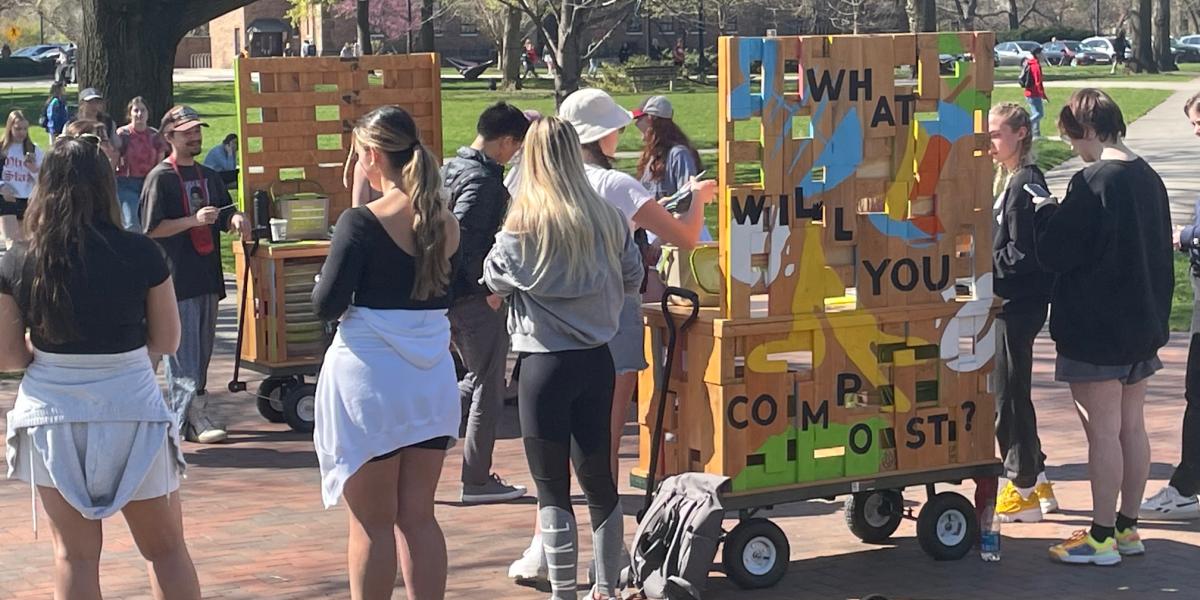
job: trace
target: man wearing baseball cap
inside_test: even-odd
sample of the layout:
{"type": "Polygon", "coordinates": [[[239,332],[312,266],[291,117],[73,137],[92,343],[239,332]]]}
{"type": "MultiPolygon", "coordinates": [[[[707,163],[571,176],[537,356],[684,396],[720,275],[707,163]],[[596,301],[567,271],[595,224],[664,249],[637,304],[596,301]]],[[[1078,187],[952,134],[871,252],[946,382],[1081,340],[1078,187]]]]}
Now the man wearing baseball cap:
{"type": "Polygon", "coordinates": [[[218,443],[227,437],[226,431],[212,420],[204,390],[215,337],[218,303],[225,294],[221,262],[220,231],[239,231],[245,239],[249,230],[244,216],[231,207],[232,201],[219,174],[195,161],[203,148],[202,129],[208,126],[190,106],[175,106],[163,116],[160,131],[171,147],[171,154],[147,175],[141,197],[142,222],[146,235],[157,240],[169,259],[181,321],[181,342],[176,354],[168,357],[166,372],[169,403],[187,440],[200,443],[218,443]]]}

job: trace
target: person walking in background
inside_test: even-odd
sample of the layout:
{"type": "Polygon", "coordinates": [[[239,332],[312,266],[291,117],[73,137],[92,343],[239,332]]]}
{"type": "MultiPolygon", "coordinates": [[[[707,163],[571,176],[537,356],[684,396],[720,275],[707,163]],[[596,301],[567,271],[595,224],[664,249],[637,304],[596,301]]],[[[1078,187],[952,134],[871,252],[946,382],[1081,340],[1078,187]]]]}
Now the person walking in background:
{"type": "Polygon", "coordinates": [[[1110,75],[1116,74],[1118,68],[1123,67],[1126,63],[1126,53],[1130,46],[1124,30],[1120,30],[1112,43],[1114,52],[1110,71],[1110,75]]]}
{"type": "Polygon", "coordinates": [[[51,145],[57,136],[62,134],[67,124],[69,117],[63,90],[64,84],[57,82],[51,85],[49,96],[43,107],[43,120],[45,128],[49,136],[51,145]]]}
{"type": "Polygon", "coordinates": [[[1073,176],[1060,206],[1053,198],[1035,198],[1036,254],[1042,266],[1058,275],[1052,296],[1051,335],[1057,345],[1056,380],[1069,383],[1088,441],[1088,463],[1093,505],[1092,526],[1050,549],[1051,558],[1064,563],[1109,565],[1119,563],[1122,556],[1146,552],[1137,530],[1137,518],[1150,467],[1150,447],[1144,419],[1144,402],[1148,379],[1163,366],[1156,353],[1167,341],[1174,280],[1169,202],[1166,187],[1153,169],[1122,142],[1127,128],[1119,106],[1103,91],[1086,87],[1073,93],[1059,115],[1058,129],[1088,166],[1073,176]]]}
{"type": "Polygon", "coordinates": [[[502,101],[487,108],[478,118],[476,139],[471,146],[459,148],[455,156],[447,160],[441,171],[451,210],[459,222],[461,241],[461,261],[452,286],[456,298],[449,311],[453,341],[468,371],[462,405],[470,407],[463,454],[461,502],[468,503],[508,501],[524,496],[525,486],[507,484],[491,470],[496,431],[505,393],[505,372],[509,343],[506,327],[507,312],[500,299],[480,283],[484,260],[493,245],[509,205],[510,196],[503,183],[503,169],[521,148],[529,123],[522,111],[502,101]]]}
{"type": "Polygon", "coordinates": [[[524,66],[524,71],[521,77],[531,76],[536,79],[537,78],[536,65],[539,59],[536,49],[531,39],[524,39],[522,59],[524,66]]]}
{"type": "Polygon", "coordinates": [[[156,129],[148,126],[149,109],[143,98],[139,96],[128,102],[126,115],[130,122],[116,130],[119,143],[115,145],[120,149],[120,160],[118,164],[117,175],[118,197],[121,209],[122,223],[126,230],[141,232],[140,211],[140,201],[143,184],[146,176],[170,152],[170,147],[156,129]]]}
{"type": "Polygon", "coordinates": [[[0,155],[4,161],[0,178],[0,232],[6,240],[19,240],[25,236],[21,225],[29,204],[43,159],[43,153],[34,143],[29,135],[29,122],[21,111],[15,110],[8,115],[0,145],[0,155]]]}
{"type": "Polygon", "coordinates": [[[142,192],[142,224],[147,235],[157,240],[170,261],[182,327],[182,340],[178,351],[167,357],[166,375],[169,404],[184,435],[189,441],[208,444],[224,441],[228,432],[214,420],[205,392],[208,369],[215,339],[218,303],[226,295],[221,262],[220,231],[238,231],[245,240],[249,233],[249,226],[243,215],[231,207],[232,201],[218,174],[196,162],[203,145],[201,128],[207,126],[193,108],[181,105],[173,107],[163,117],[160,131],[171,146],[171,155],[148,173],[142,192]]]}
{"type": "Polygon", "coordinates": [[[1023,66],[1028,72],[1028,77],[1023,79],[1024,94],[1028,103],[1031,120],[1032,135],[1035,140],[1042,138],[1040,124],[1044,116],[1044,102],[1047,98],[1044,86],[1044,80],[1041,60],[1042,48],[1038,46],[1030,51],[1030,57],[1025,60],[1023,66]]]}
{"type": "Polygon", "coordinates": [[[607,600],[616,597],[621,557],[625,553],[622,515],[610,461],[609,415],[614,377],[613,360],[607,345],[619,328],[623,298],[636,293],[642,277],[640,259],[624,217],[589,185],[578,136],[570,123],[556,118],[543,118],[530,127],[521,164],[522,173],[514,204],[484,264],[484,281],[494,293],[511,299],[509,327],[514,349],[521,354],[523,364],[518,397],[522,436],[530,469],[537,486],[541,548],[547,558],[551,599],[576,600],[578,537],[571,499],[571,463],[589,504],[597,584],[588,598],[607,600]]]}
{"type": "Polygon", "coordinates": [[[344,211],[338,220],[329,254],[312,293],[313,309],[323,321],[340,321],[317,381],[314,444],[321,471],[323,500],[327,509],[344,497],[349,510],[349,561],[351,599],[376,600],[391,598],[399,560],[409,600],[442,599],[448,570],[445,540],[434,513],[434,496],[447,450],[454,445],[461,417],[453,360],[450,354],[451,329],[447,314],[452,293],[453,266],[459,245],[459,224],[444,203],[436,157],[422,144],[413,118],[401,108],[387,105],[364,116],[353,130],[354,150],[374,189],[385,191],[381,199],[344,211]],[[395,528],[399,528],[401,547],[397,550],[395,528]]]}
{"type": "MultiPolygon", "coordinates": [[[[1175,230],[1173,242],[1178,249],[1188,255],[1190,262],[1190,277],[1194,294],[1194,300],[1184,390],[1186,405],[1182,426],[1180,461],[1167,485],[1143,502],[1139,511],[1139,518],[1153,520],[1181,520],[1200,519],[1200,499],[1197,495],[1200,490],[1200,200],[1196,200],[1194,219],[1190,225],[1175,230]]],[[[1200,138],[1200,92],[1187,99],[1184,110],[1194,135],[1200,138]]]]}
{"type": "Polygon", "coordinates": [[[1052,486],[1045,476],[1045,458],[1038,435],[1036,415],[1031,396],[1034,341],[1046,322],[1054,277],[1039,265],[1036,254],[1032,195],[1024,189],[1028,183],[1046,188],[1045,177],[1036,164],[1029,113],[1017,103],[1003,103],[992,107],[989,116],[990,153],[998,168],[994,189],[997,197],[992,211],[996,222],[993,247],[994,292],[1002,298],[1001,309],[996,317],[995,389],[996,407],[996,434],[1009,482],[1000,490],[996,503],[996,511],[1005,522],[1039,522],[1044,514],[1059,510],[1052,486]]]}
{"type": "Polygon", "coordinates": [[[686,52],[683,38],[677,38],[672,53],[672,61],[674,66],[682,73],[683,68],[686,60],[686,52]]]}
{"type": "Polygon", "coordinates": [[[179,485],[185,466],[178,431],[156,379],[149,353],[172,354],[180,342],[180,324],[168,265],[157,245],[146,237],[121,230],[113,167],[98,149],[95,134],[59,138],[44,162],[27,218],[28,242],[19,243],[0,260],[0,371],[25,370],[12,411],[7,414],[7,476],[31,483],[49,519],[55,556],[55,599],[100,599],[99,565],[103,543],[102,520],[121,512],[145,561],[155,599],[199,600],[201,595],[196,572],[185,543],[179,485]]]}

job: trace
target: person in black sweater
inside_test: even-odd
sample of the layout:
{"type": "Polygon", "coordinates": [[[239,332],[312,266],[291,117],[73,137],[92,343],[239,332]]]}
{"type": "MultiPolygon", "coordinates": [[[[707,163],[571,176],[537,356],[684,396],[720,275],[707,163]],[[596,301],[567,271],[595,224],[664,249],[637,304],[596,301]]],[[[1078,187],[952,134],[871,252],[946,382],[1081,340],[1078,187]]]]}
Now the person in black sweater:
{"type": "MultiPolygon", "coordinates": [[[[1193,221],[1187,226],[1176,228],[1173,241],[1175,246],[1189,256],[1191,281],[1194,294],[1194,301],[1184,391],[1186,406],[1182,425],[1181,458],[1168,484],[1152,496],[1144,501],[1138,518],[1174,520],[1188,520],[1200,518],[1200,444],[1200,199],[1195,204],[1193,221]]],[[[1184,104],[1184,112],[1196,136],[1200,138],[1200,93],[1196,93],[1184,104]]]]}
{"type": "Polygon", "coordinates": [[[1038,522],[1045,513],[1058,509],[1051,484],[1044,477],[1045,456],[1038,437],[1036,416],[1031,396],[1031,383],[1034,340],[1046,322],[1053,278],[1037,261],[1034,236],[1034,208],[1031,194],[1023,188],[1027,183],[1046,187],[1045,177],[1034,161],[1031,116],[1021,105],[1005,103],[992,107],[989,117],[990,153],[1000,167],[996,181],[997,197],[994,209],[996,224],[993,249],[995,292],[1004,301],[996,319],[996,433],[1009,481],[998,495],[996,509],[1002,520],[1009,522],[1038,522]]]}
{"type": "Polygon", "coordinates": [[[1156,353],[1168,341],[1168,324],[1174,280],[1169,204],[1166,188],[1158,174],[1122,142],[1127,129],[1119,106],[1101,90],[1086,88],[1075,91],[1060,113],[1057,126],[1079,156],[1091,164],[1073,176],[1060,206],[1053,198],[1035,198],[1036,249],[1039,262],[1059,276],[1052,295],[1051,334],[1057,345],[1056,380],[1068,382],[1089,440],[1089,471],[1093,501],[1093,519],[1090,531],[1079,531],[1074,537],[1050,549],[1051,558],[1065,563],[1109,565],[1119,563],[1122,555],[1143,554],[1145,549],[1137,533],[1137,515],[1149,472],[1150,448],[1143,413],[1147,379],[1163,366],[1156,353]]]}

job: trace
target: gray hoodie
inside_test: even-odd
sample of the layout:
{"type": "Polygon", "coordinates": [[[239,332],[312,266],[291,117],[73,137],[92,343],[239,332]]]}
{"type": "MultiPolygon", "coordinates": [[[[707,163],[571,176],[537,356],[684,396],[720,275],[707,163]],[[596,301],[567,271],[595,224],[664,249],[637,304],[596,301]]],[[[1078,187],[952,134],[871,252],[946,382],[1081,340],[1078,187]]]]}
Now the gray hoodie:
{"type": "MultiPolygon", "coordinates": [[[[534,273],[533,265],[536,249],[530,243],[522,260],[522,238],[502,230],[496,236],[496,242],[484,262],[482,281],[496,294],[510,299],[508,326],[514,351],[540,353],[593,348],[609,342],[618,330],[620,312],[626,296],[638,294],[643,276],[641,257],[632,237],[627,231],[620,262],[621,273],[602,268],[587,270],[579,280],[568,280],[565,266],[552,264],[541,273],[534,273]]],[[[602,251],[597,240],[597,254],[602,251]]]]}

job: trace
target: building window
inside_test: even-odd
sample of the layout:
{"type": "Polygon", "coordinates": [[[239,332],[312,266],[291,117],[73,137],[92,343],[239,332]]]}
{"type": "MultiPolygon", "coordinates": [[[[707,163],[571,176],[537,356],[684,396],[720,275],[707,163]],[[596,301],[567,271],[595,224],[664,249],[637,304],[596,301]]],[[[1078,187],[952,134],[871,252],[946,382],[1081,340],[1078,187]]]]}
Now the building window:
{"type": "Polygon", "coordinates": [[[476,24],[465,22],[460,23],[460,34],[465,37],[471,37],[479,35],[479,30],[476,24]]]}
{"type": "Polygon", "coordinates": [[[235,28],[233,32],[234,52],[235,56],[240,55],[242,48],[242,36],[240,28],[235,28]]]}
{"type": "Polygon", "coordinates": [[[725,23],[722,29],[724,33],[738,33],[738,18],[736,15],[732,15],[727,18],[725,23]]]}
{"type": "Polygon", "coordinates": [[[666,20],[664,21],[657,22],[657,27],[659,34],[670,35],[675,33],[675,26],[673,20],[666,20]]]}
{"type": "Polygon", "coordinates": [[[643,31],[643,18],[635,14],[629,18],[629,19],[626,25],[626,34],[632,35],[641,34],[643,31]]]}

